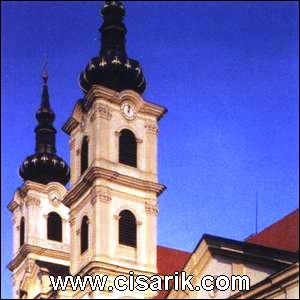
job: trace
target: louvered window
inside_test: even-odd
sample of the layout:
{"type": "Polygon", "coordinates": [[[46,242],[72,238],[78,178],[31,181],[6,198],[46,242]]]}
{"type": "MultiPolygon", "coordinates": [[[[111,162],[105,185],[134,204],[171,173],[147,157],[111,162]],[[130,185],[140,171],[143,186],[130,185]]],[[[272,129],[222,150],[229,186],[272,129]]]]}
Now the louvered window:
{"type": "Polygon", "coordinates": [[[125,210],[120,213],[119,218],[119,242],[120,244],[136,248],[136,238],[137,234],[136,229],[136,219],[134,215],[128,210],[125,210]]]}
{"type": "Polygon", "coordinates": [[[89,232],[88,217],[86,216],[84,216],[83,220],[82,220],[80,233],[81,235],[81,253],[85,252],[88,248],[88,238],[89,232]]]}
{"type": "Polygon", "coordinates": [[[25,222],[24,217],[21,218],[20,227],[20,247],[24,244],[25,236],[25,222]]]}
{"type": "Polygon", "coordinates": [[[88,138],[86,135],[83,139],[81,149],[81,174],[83,174],[86,170],[88,167],[88,150],[89,152],[88,138]]]}
{"type": "Polygon", "coordinates": [[[54,212],[52,212],[48,214],[47,225],[47,238],[50,240],[59,241],[57,242],[62,242],[62,220],[60,216],[56,213],[54,212]]]}
{"type": "Polygon", "coordinates": [[[119,162],[133,167],[137,167],[137,145],[135,135],[130,131],[131,130],[125,129],[121,131],[119,139],[119,162]]]}

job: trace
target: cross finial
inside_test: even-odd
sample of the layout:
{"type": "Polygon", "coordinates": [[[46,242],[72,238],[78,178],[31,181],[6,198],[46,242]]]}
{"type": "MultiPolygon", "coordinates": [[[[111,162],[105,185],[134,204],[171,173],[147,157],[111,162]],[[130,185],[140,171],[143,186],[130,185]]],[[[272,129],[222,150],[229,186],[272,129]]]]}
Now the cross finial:
{"type": "Polygon", "coordinates": [[[48,78],[48,74],[47,67],[48,63],[47,56],[43,67],[42,73],[42,77],[45,85],[47,85],[48,78]]]}

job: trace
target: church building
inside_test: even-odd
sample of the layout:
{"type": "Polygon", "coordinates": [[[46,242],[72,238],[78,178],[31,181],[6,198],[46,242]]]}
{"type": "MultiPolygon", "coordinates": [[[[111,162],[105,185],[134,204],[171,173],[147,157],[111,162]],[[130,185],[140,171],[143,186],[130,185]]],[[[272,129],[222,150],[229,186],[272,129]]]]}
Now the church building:
{"type": "Polygon", "coordinates": [[[8,206],[12,214],[13,238],[13,255],[8,267],[12,273],[13,299],[111,299],[124,298],[151,299],[196,298],[200,299],[217,298],[295,298],[299,292],[299,214],[297,210],[264,231],[243,241],[237,241],[210,235],[204,235],[192,253],[158,246],[157,239],[158,198],[166,188],[158,179],[157,164],[159,121],[168,110],[163,106],[143,99],[146,82],[140,63],[127,55],[125,44],[126,28],[124,23],[125,9],[121,1],[105,1],[102,11],[103,22],[100,28],[101,44],[99,55],[91,59],[80,75],[80,86],[84,96],[74,104],[74,109],[63,126],[63,130],[69,137],[70,162],[68,163],[56,153],[56,130],[53,125],[55,114],[51,107],[48,90],[48,73],[44,71],[41,101],[36,113],[37,125],[35,129],[35,152],[24,159],[19,172],[24,181],[16,191],[8,206]],[[127,291],[110,290],[117,275],[128,275],[131,270],[136,275],[170,275],[183,271],[194,276],[195,281],[205,275],[247,275],[251,280],[251,286],[249,291],[218,290],[206,291],[177,291],[172,288],[166,291],[139,290],[127,291]],[[67,276],[108,275],[108,284],[104,291],[88,289],[73,291],[70,286],[65,290],[55,290],[51,284],[49,276],[67,276]]]}

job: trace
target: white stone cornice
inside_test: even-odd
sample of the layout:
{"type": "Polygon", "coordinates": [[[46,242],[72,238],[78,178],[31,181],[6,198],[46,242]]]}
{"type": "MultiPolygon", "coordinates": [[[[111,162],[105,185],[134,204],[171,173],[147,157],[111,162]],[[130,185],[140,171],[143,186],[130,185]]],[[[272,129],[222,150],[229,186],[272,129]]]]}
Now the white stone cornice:
{"type": "Polygon", "coordinates": [[[19,250],[17,254],[13,259],[8,265],[9,271],[13,271],[20,266],[20,265],[26,258],[29,254],[42,255],[48,257],[65,261],[68,264],[70,257],[69,251],[48,249],[47,247],[44,247],[33,245],[24,244],[19,250]]]}
{"type": "Polygon", "coordinates": [[[109,181],[118,183],[126,186],[131,187],[145,191],[149,192],[153,192],[159,195],[165,190],[165,186],[156,182],[148,181],[137,178],[130,176],[124,175],[117,172],[106,169],[99,167],[90,167],[84,175],[77,184],[73,186],[71,190],[67,193],[63,200],[63,204],[69,207],[81,197],[92,185],[95,179],[104,179],[109,181]]]}

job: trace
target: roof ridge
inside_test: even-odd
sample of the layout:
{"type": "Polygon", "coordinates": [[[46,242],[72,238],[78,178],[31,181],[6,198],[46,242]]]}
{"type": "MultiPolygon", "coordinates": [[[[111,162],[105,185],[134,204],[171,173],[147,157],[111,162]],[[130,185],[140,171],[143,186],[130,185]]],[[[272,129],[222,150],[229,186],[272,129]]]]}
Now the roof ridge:
{"type": "Polygon", "coordinates": [[[192,252],[185,250],[178,249],[176,248],[172,248],[167,246],[157,245],[157,247],[158,247],[174,251],[183,252],[181,253],[191,254],[192,252]]]}

